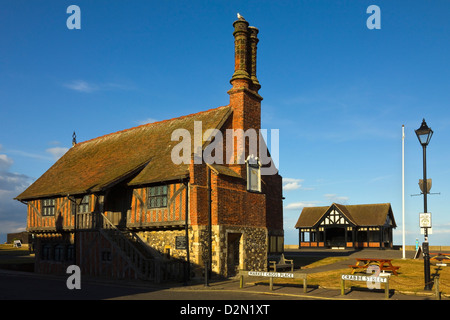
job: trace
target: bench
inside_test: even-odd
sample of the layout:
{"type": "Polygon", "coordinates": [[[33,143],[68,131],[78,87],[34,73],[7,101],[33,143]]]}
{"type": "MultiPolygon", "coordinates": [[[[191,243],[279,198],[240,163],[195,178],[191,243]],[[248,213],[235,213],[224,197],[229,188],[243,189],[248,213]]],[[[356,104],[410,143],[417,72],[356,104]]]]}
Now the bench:
{"type": "Polygon", "coordinates": [[[281,256],[279,260],[277,261],[269,261],[270,265],[270,268],[273,268],[273,271],[276,272],[278,268],[279,269],[283,269],[290,268],[292,273],[294,269],[293,259],[285,259],[284,254],[281,254],[281,256]]]}
{"type": "Polygon", "coordinates": [[[435,261],[439,263],[448,262],[450,262],[450,254],[440,253],[430,253],[431,256],[430,261],[434,262],[435,261]]]}

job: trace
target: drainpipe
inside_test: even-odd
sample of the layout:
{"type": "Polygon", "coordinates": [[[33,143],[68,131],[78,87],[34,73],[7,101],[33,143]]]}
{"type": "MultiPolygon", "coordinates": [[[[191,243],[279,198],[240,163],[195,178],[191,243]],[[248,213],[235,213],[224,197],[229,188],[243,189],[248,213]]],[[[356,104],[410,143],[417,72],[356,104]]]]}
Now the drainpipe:
{"type": "Polygon", "coordinates": [[[206,165],[207,177],[207,195],[208,217],[208,236],[207,234],[208,240],[208,258],[207,265],[205,269],[205,286],[208,286],[212,271],[212,219],[211,214],[212,216],[211,199],[211,170],[208,165],[207,167],[206,165]]]}
{"type": "Polygon", "coordinates": [[[189,215],[189,204],[188,199],[189,201],[189,194],[188,196],[189,190],[189,182],[185,180],[184,185],[186,186],[185,199],[185,227],[186,247],[186,263],[187,263],[185,271],[186,272],[185,279],[185,285],[188,285],[187,284],[190,279],[190,265],[189,244],[189,235],[188,231],[189,215]]]}

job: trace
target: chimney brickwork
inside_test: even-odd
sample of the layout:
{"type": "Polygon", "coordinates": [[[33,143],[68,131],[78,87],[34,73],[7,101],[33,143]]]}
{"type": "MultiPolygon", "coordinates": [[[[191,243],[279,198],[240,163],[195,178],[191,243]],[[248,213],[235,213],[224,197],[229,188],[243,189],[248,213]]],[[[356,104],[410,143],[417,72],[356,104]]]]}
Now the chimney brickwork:
{"type": "MultiPolygon", "coordinates": [[[[241,129],[245,132],[249,129],[254,129],[257,133],[261,127],[261,102],[263,98],[258,93],[261,86],[256,75],[257,45],[259,41],[257,35],[259,31],[256,27],[251,27],[248,22],[241,17],[233,23],[234,30],[233,34],[235,39],[235,68],[234,73],[230,81],[233,88],[227,92],[230,96],[230,105],[233,111],[232,129],[241,129]]],[[[249,155],[248,140],[245,143],[245,156],[249,155]]],[[[240,141],[235,141],[235,150],[239,150],[241,146],[239,145],[240,141]]]]}

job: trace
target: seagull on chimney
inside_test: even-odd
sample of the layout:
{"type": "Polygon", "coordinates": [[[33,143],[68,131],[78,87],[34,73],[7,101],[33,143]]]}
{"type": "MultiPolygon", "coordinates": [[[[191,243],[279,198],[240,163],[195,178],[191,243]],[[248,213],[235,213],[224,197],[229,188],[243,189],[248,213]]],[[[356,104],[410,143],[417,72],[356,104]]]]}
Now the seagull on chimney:
{"type": "Polygon", "coordinates": [[[241,15],[239,14],[241,13],[237,13],[237,16],[239,20],[245,20],[245,18],[241,15]]]}

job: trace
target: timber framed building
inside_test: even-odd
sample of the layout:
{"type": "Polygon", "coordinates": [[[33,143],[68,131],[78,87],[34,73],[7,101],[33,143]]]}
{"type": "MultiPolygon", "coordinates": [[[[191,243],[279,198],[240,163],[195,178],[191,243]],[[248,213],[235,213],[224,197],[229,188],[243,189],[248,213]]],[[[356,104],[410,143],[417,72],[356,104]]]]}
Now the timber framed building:
{"type": "MultiPolygon", "coordinates": [[[[122,278],[139,278],[157,281],[186,277],[186,272],[191,276],[201,276],[206,261],[210,261],[212,272],[222,276],[232,276],[240,269],[263,271],[267,269],[267,256],[283,250],[283,223],[281,175],[259,175],[259,190],[249,190],[247,182],[248,164],[217,164],[195,163],[192,145],[190,163],[175,164],[171,157],[171,152],[178,141],[172,141],[172,133],[177,129],[185,129],[193,137],[195,123],[202,122],[202,152],[211,142],[203,136],[207,129],[217,129],[224,136],[227,129],[239,130],[261,129],[261,97],[258,93],[260,85],[256,77],[256,53],[258,29],[249,26],[248,22],[241,18],[234,22],[235,54],[235,69],[231,80],[230,101],[228,105],[164,121],[152,123],[113,133],[76,144],[16,199],[27,205],[27,231],[34,235],[36,254],[35,270],[42,273],[65,273],[68,265],[77,264],[83,274],[122,278]]],[[[224,138],[223,147],[225,152],[228,145],[224,138]]],[[[249,155],[246,144],[245,155],[249,155]]],[[[233,147],[237,144],[233,137],[233,147]]]]}
{"type": "Polygon", "coordinates": [[[396,225],[392,209],[390,203],[378,204],[352,205],[344,205],[333,203],[332,205],[320,207],[304,207],[297,222],[295,228],[299,230],[299,249],[306,248],[393,248],[393,237],[392,232],[396,225]]]}

